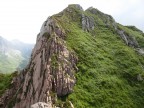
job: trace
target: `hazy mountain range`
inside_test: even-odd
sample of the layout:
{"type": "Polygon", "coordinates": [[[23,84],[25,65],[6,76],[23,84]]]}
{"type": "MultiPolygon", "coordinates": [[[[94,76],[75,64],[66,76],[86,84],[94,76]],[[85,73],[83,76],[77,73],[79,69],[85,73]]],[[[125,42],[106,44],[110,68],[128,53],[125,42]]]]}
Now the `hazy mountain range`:
{"type": "Polygon", "coordinates": [[[1,35],[0,37],[0,73],[10,73],[18,69],[23,69],[28,63],[31,53],[32,49],[34,45],[35,44],[30,44],[24,43],[18,40],[9,41],[4,38],[1,35]]]}

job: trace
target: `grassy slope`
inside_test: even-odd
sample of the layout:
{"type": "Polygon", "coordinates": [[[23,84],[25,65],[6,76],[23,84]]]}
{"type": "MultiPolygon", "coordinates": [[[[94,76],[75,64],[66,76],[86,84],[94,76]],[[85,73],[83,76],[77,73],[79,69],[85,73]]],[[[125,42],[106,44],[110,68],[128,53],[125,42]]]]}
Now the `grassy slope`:
{"type": "MultiPolygon", "coordinates": [[[[112,29],[106,27],[98,16],[91,15],[90,13],[83,13],[88,14],[92,16],[97,20],[99,25],[92,31],[88,33],[89,32],[84,32],[81,28],[80,19],[78,14],[80,11],[74,9],[70,16],[69,13],[65,11],[63,14],[59,13],[63,16],[55,16],[55,18],[60,25],[65,29],[66,33],[66,38],[67,44],[70,49],[74,50],[77,54],[79,61],[77,65],[79,70],[76,74],[77,82],[74,88],[74,92],[67,97],[67,100],[71,100],[75,107],[76,108],[112,108],[110,107],[117,108],[143,108],[144,102],[144,81],[137,81],[137,75],[140,74],[144,77],[144,69],[141,67],[144,66],[144,56],[141,56],[138,54],[131,48],[125,45],[125,44],[116,33],[114,33],[112,29]]],[[[137,36],[137,32],[131,30],[125,27],[121,26],[132,34],[137,36]]]]}
{"type": "Polygon", "coordinates": [[[8,89],[11,85],[12,78],[17,75],[17,72],[15,72],[11,74],[4,74],[0,73],[0,97],[1,97],[3,93],[4,93],[6,89],[8,89]]]}
{"type": "MultiPolygon", "coordinates": [[[[74,88],[74,92],[67,97],[66,96],[66,100],[70,100],[74,104],[75,108],[133,108],[143,108],[144,102],[144,81],[137,81],[137,75],[140,74],[144,77],[144,71],[142,67],[144,66],[144,56],[141,56],[134,51],[134,49],[127,46],[125,44],[120,38],[114,31],[111,27],[107,28],[103,22],[104,18],[100,18],[101,15],[97,16],[93,15],[88,12],[83,14],[93,16],[96,21],[97,27],[92,31],[88,32],[84,32],[81,28],[81,23],[79,15],[80,11],[74,9],[74,11],[70,14],[66,11],[62,14],[60,13],[61,16],[55,16],[54,18],[61,27],[65,29],[67,46],[68,46],[70,50],[74,50],[79,58],[78,66],[79,70],[76,74],[77,82],[74,88]]],[[[10,85],[11,80],[14,75],[15,74],[9,75],[0,74],[0,96],[10,85]]],[[[123,26],[119,24],[118,26],[132,36],[135,36],[139,43],[142,48],[143,46],[143,38],[144,40],[143,34],[137,31],[133,31],[132,29],[123,26]]],[[[64,100],[65,102],[65,98],[61,98],[64,100]]]]}
{"type": "Polygon", "coordinates": [[[118,26],[121,29],[124,30],[127,34],[130,35],[130,36],[135,37],[138,42],[139,43],[140,47],[143,47],[144,48],[144,33],[143,32],[137,30],[136,28],[134,29],[134,28],[126,27],[119,24],[118,24],[118,26]],[[136,30],[135,30],[136,29],[136,30]]]}

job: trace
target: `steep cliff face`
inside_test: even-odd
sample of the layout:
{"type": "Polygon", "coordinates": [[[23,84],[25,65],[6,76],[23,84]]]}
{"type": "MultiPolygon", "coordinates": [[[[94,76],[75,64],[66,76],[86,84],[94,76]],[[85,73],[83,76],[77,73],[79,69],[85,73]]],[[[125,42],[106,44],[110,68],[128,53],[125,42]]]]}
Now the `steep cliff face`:
{"type": "Polygon", "coordinates": [[[40,32],[37,37],[37,41],[32,53],[30,62],[26,69],[16,78],[14,80],[12,84],[14,86],[12,92],[11,90],[7,91],[8,94],[3,97],[5,105],[6,107],[9,103],[9,101],[7,101],[7,97],[14,99],[16,99],[14,105],[13,103],[14,108],[28,108],[33,104],[37,103],[38,102],[44,102],[48,103],[49,107],[52,107],[57,99],[57,96],[64,96],[72,92],[73,90],[73,86],[75,85],[76,81],[74,74],[75,73],[77,69],[76,64],[78,59],[72,50],[70,51],[65,44],[65,34],[64,30],[61,29],[55,20],[51,17],[44,22],[40,32]],[[12,94],[15,93],[15,95],[12,94]]]}
{"type": "Polygon", "coordinates": [[[103,13],[96,9],[91,7],[84,11],[80,5],[70,5],[61,12],[55,15],[50,17],[46,20],[42,26],[41,30],[37,37],[37,41],[32,53],[30,62],[26,69],[13,79],[11,88],[1,97],[0,104],[3,107],[26,108],[33,107],[31,108],[40,107],[46,107],[50,108],[54,107],[69,108],[93,108],[108,107],[106,108],[115,107],[122,107],[126,108],[131,107],[138,108],[142,108],[144,103],[143,100],[144,80],[144,61],[143,50],[144,34],[138,31],[134,31],[129,28],[116,23],[113,18],[109,15],[103,13]]]}

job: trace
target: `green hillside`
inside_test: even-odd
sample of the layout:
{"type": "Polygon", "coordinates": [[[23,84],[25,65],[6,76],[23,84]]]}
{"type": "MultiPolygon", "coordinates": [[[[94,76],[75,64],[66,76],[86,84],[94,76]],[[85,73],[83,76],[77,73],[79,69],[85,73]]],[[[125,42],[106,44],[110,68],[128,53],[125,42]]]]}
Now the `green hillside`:
{"type": "MultiPolygon", "coordinates": [[[[73,108],[71,102],[75,108],[144,108],[144,33],[135,27],[133,26],[124,26],[115,22],[115,20],[109,15],[103,13],[96,9],[91,7],[85,11],[78,5],[70,5],[61,12],[52,16],[53,23],[47,23],[50,25],[43,25],[46,26],[52,26],[46,31],[50,31],[44,33],[43,36],[48,36],[48,38],[52,38],[52,36],[56,36],[55,34],[50,34],[51,28],[58,32],[51,32],[54,33],[63,33],[63,37],[57,36],[57,42],[62,40],[66,41],[62,44],[66,44],[69,50],[77,56],[78,60],[77,64],[78,70],[75,74],[76,79],[76,83],[73,92],[70,94],[65,96],[59,95],[58,97],[54,89],[56,87],[57,87],[52,79],[54,79],[52,75],[48,74],[51,79],[45,81],[52,81],[46,83],[50,83],[52,87],[52,91],[45,93],[50,94],[46,98],[50,97],[50,101],[56,106],[62,108],[73,108]],[[52,25],[56,22],[56,27],[52,25]]],[[[20,78],[24,77],[20,83],[25,89],[26,87],[26,92],[29,93],[30,84],[37,84],[33,81],[38,77],[37,73],[33,75],[33,71],[37,71],[32,67],[29,72],[26,68],[24,76],[19,76],[20,78]],[[30,72],[31,74],[27,73],[30,72]]],[[[8,88],[9,88],[12,77],[16,75],[16,73],[10,75],[6,75],[0,74],[0,95],[8,88]]],[[[43,75],[43,80],[40,79],[40,81],[44,82],[46,78],[44,77],[46,70],[43,69],[43,63],[40,68],[43,75]]],[[[16,102],[12,99],[10,102],[10,106],[12,102],[12,104],[19,103],[19,101],[24,102],[18,98],[16,102]]],[[[15,93],[14,98],[18,92],[24,92],[24,90],[21,91],[22,86],[15,93]]],[[[52,62],[57,65],[56,59],[52,59],[52,62]]],[[[66,83],[64,86],[66,87],[71,85],[66,83]]],[[[45,53],[51,53],[52,49],[45,53]]],[[[31,66],[35,65],[33,61],[31,66]]],[[[33,94],[31,98],[37,95],[33,94]]],[[[37,57],[43,58],[41,55],[37,57]]],[[[54,74],[58,71],[53,71],[54,74]]],[[[63,83],[64,78],[61,78],[63,83]]],[[[47,67],[51,67],[48,64],[47,67]]],[[[43,59],[37,60],[42,61],[43,59]]],[[[42,83],[42,87],[44,86],[42,83]]]]}
{"type": "Polygon", "coordinates": [[[17,54],[17,52],[13,50],[13,51],[8,52],[9,55],[1,54],[0,55],[0,61],[1,59],[0,64],[0,73],[11,73],[17,70],[19,66],[24,59],[21,54],[21,53],[18,52],[17,54]]]}
{"type": "MultiPolygon", "coordinates": [[[[62,12],[58,14],[53,16],[53,19],[63,28],[66,33],[66,42],[69,49],[75,51],[79,59],[77,65],[79,70],[76,74],[77,81],[73,93],[65,97],[60,97],[60,100],[66,101],[70,100],[73,104],[75,108],[143,108],[144,104],[144,80],[143,82],[144,74],[144,55],[138,53],[136,49],[144,47],[144,34],[140,31],[132,27],[128,27],[115,23],[112,17],[101,12],[94,8],[90,8],[85,11],[78,9],[76,5],[71,5],[62,12]],[[122,39],[118,33],[116,29],[122,30],[128,35],[131,40],[131,37],[136,39],[139,45],[135,47],[126,45],[126,44],[122,39]],[[87,30],[82,30],[81,17],[82,14],[90,18],[94,19],[94,29],[87,30]],[[92,11],[96,11],[96,13],[92,13],[92,11]]],[[[67,108],[69,106],[66,104],[67,108]]]]}
{"type": "Polygon", "coordinates": [[[9,41],[0,36],[0,73],[11,73],[17,70],[19,70],[25,68],[29,61],[30,56],[33,46],[33,44],[29,44],[21,42],[17,40],[9,41]]]}
{"type": "Polygon", "coordinates": [[[17,72],[15,72],[11,74],[4,74],[0,73],[0,98],[5,91],[7,89],[11,87],[11,83],[14,76],[15,77],[17,74],[17,72]]]}

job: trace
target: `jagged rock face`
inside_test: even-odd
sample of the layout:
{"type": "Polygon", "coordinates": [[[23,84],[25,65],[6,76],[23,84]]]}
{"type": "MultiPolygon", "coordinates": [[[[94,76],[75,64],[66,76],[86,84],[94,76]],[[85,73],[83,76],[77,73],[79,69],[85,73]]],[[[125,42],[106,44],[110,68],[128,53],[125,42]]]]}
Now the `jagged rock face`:
{"type": "MultiPolygon", "coordinates": [[[[105,14],[100,11],[99,10],[92,7],[88,8],[86,11],[91,13],[92,14],[96,15],[96,16],[100,18],[101,18],[101,19],[106,26],[110,28],[111,27],[115,29],[116,30],[117,29],[117,25],[115,21],[112,16],[105,14]]],[[[94,21],[94,20],[92,17],[91,20],[92,18],[91,22],[95,22],[94,21]]],[[[98,22],[97,20],[96,23],[98,22]]],[[[93,26],[91,27],[93,28],[93,26]]],[[[93,23],[91,23],[91,24],[92,24],[93,23]]],[[[92,30],[93,30],[94,29],[92,29],[92,30]]]]}
{"type": "Polygon", "coordinates": [[[86,31],[94,30],[94,23],[95,25],[94,20],[92,17],[88,17],[83,14],[82,15],[82,28],[85,32],[86,31]]]}
{"type": "MultiPolygon", "coordinates": [[[[89,51],[93,53],[89,53],[79,55],[79,57],[84,56],[82,57],[88,56],[87,60],[83,60],[82,61],[80,57],[81,62],[80,63],[84,62],[84,67],[80,68],[80,73],[85,76],[83,77],[86,83],[85,79],[98,78],[97,75],[101,79],[101,74],[103,71],[103,67],[106,66],[104,73],[111,77],[111,69],[116,73],[117,69],[122,69],[118,66],[124,66],[117,63],[113,65],[113,62],[121,62],[118,60],[118,61],[112,56],[116,57],[118,50],[113,48],[125,48],[123,47],[112,47],[108,45],[111,48],[104,48],[100,46],[108,44],[101,44],[101,42],[96,45],[91,45],[97,41],[92,37],[95,32],[97,35],[97,30],[101,32],[105,31],[98,28],[100,25],[100,28],[104,27],[104,29],[110,29],[106,31],[108,34],[104,33],[104,35],[108,35],[110,37],[117,36],[119,35],[124,41],[128,45],[137,48],[138,46],[137,41],[122,30],[117,27],[117,24],[111,16],[104,14],[93,8],[89,8],[89,10],[92,14],[96,14],[96,17],[91,17],[94,15],[87,15],[79,5],[74,5],[67,8],[62,12],[56,16],[50,17],[45,21],[42,27],[40,32],[37,37],[37,42],[34,48],[32,53],[30,62],[26,69],[13,79],[12,85],[11,89],[7,90],[0,100],[0,107],[2,106],[3,108],[8,107],[11,105],[15,108],[46,107],[51,108],[56,106],[55,104],[58,98],[56,97],[61,97],[71,93],[76,82],[76,77],[75,79],[74,73],[78,70],[76,66],[78,59],[73,51],[67,47],[65,39],[67,32],[67,36],[74,36],[76,40],[72,41],[72,45],[68,47],[74,46],[82,52],[89,51]],[[87,36],[92,36],[88,39],[81,39],[84,37],[80,33],[86,33],[85,31],[89,32],[87,36]],[[89,69],[95,72],[90,72],[90,78],[84,75],[85,72],[82,72],[89,69]],[[94,58],[95,53],[102,54],[102,56],[94,58]],[[72,24],[74,21],[78,27],[73,29],[72,24]],[[112,67],[109,68],[110,65],[104,64],[108,62],[112,62],[112,67]],[[100,58],[108,57],[108,61],[103,62],[104,60],[100,58]],[[111,51],[115,53],[111,56],[112,53],[108,54],[107,52],[111,51]],[[95,66],[101,63],[106,65],[99,66],[95,66]],[[100,51],[105,51],[106,53],[104,53],[108,55],[104,55],[100,51]],[[66,34],[64,30],[63,30],[61,26],[66,29],[66,34]],[[84,44],[80,43],[87,40],[84,44]],[[93,48],[87,48],[86,46],[89,46],[93,48]],[[100,63],[96,63],[99,59],[100,63]],[[68,23],[64,26],[63,23],[68,23]],[[96,71],[99,74],[94,74],[96,71]],[[78,37],[82,38],[77,40],[78,37]],[[111,34],[115,32],[115,35],[111,34]],[[72,35],[76,32],[77,34],[72,35]],[[100,20],[100,23],[97,21],[100,20]],[[75,30],[73,33],[72,30],[75,30]],[[98,19],[94,18],[98,17],[98,19]],[[99,68],[101,69],[99,72],[99,68]],[[83,29],[84,31],[80,30],[83,29]]],[[[85,95],[79,102],[83,101],[83,104],[88,103],[91,103],[92,106],[96,105],[97,101],[94,100],[100,98],[92,98],[92,97],[85,99],[85,95]],[[89,102],[87,99],[91,99],[93,101],[89,102]]],[[[93,96],[94,96],[96,92],[93,91],[97,89],[91,86],[96,86],[94,82],[94,85],[90,85],[93,89],[86,89],[89,87],[81,84],[86,84],[80,82],[79,86],[81,86],[86,91],[84,94],[89,92],[89,91],[93,92],[93,96]]],[[[143,77],[140,73],[136,76],[138,81],[143,81],[143,77]]],[[[74,108],[74,106],[70,100],[66,100],[70,107],[74,108]]],[[[100,36],[98,33],[99,39],[104,39],[104,40],[109,43],[104,37],[100,38],[100,36]]],[[[140,49],[136,49],[143,54],[144,50],[140,49]]],[[[110,41],[114,41],[118,38],[110,38],[110,41]]],[[[104,89],[99,89],[99,87],[104,86],[103,84],[97,88],[99,91],[104,89]]],[[[103,79],[104,82],[108,81],[109,84],[109,79],[103,79]]],[[[62,101],[61,108],[65,107],[62,101]]],[[[115,87],[112,79],[112,87],[115,87]]],[[[101,80],[97,80],[99,85],[99,82],[103,81],[101,80]]],[[[75,94],[80,97],[83,95],[75,94]]],[[[111,42],[112,44],[117,46],[115,43],[111,42]]],[[[122,44],[118,44],[118,45],[126,46],[122,44]]],[[[91,80],[88,84],[87,85],[91,84],[91,80]]],[[[115,85],[120,84],[116,82],[115,85]]],[[[117,90],[121,90],[121,87],[117,90]]],[[[103,96],[103,92],[102,94],[99,96],[103,96]]],[[[73,99],[79,99],[78,97],[73,99]]],[[[101,100],[97,102],[103,102],[101,100]]],[[[134,66],[130,64],[129,66],[134,66]]],[[[104,91],[108,88],[106,87],[104,91]]],[[[115,92],[115,88],[114,90],[113,94],[115,92]]],[[[119,79],[119,76],[116,78],[119,79]]],[[[119,51],[121,52],[125,50],[119,51]]],[[[117,59],[123,60],[119,58],[117,59]]],[[[125,59],[127,60],[131,58],[125,59]]],[[[91,95],[86,95],[87,96],[91,95]]]]}
{"type": "Polygon", "coordinates": [[[83,8],[78,4],[73,4],[76,8],[82,11],[83,11],[83,8]]]}
{"type": "Polygon", "coordinates": [[[134,37],[130,36],[129,36],[126,34],[125,33],[123,30],[118,30],[117,28],[117,32],[122,39],[123,39],[126,44],[127,45],[132,47],[137,48],[139,47],[138,43],[134,37]]]}
{"type": "Polygon", "coordinates": [[[47,103],[50,107],[52,107],[56,100],[55,100],[57,96],[63,96],[68,94],[72,92],[73,91],[73,87],[76,82],[76,80],[74,74],[77,69],[76,65],[77,59],[77,58],[73,52],[68,50],[68,49],[64,40],[65,36],[64,32],[59,26],[54,19],[50,18],[48,18],[44,23],[41,29],[41,31],[37,37],[37,41],[32,53],[31,60],[27,68],[24,70],[23,75],[17,76],[20,80],[15,82],[18,83],[17,90],[16,96],[15,98],[19,100],[14,104],[14,108],[28,108],[33,104],[34,104],[38,102],[43,102],[47,103]]]}

